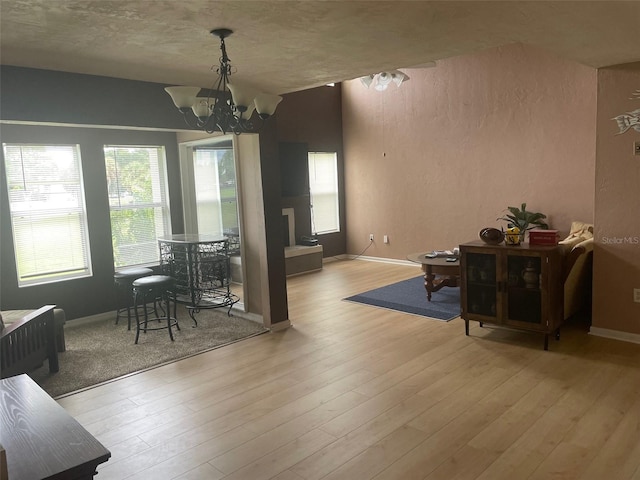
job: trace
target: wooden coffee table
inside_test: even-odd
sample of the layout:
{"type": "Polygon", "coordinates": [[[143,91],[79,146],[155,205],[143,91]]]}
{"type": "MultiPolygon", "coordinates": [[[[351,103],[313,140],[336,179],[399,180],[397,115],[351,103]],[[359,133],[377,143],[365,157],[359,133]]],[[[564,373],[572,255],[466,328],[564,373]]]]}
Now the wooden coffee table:
{"type": "Polygon", "coordinates": [[[431,301],[432,293],[437,291],[446,286],[451,287],[455,287],[459,286],[460,272],[460,262],[459,258],[454,262],[447,261],[445,257],[441,257],[431,258],[426,256],[427,252],[421,253],[413,253],[407,256],[408,260],[421,264],[425,279],[425,287],[427,294],[427,300],[431,301]]]}

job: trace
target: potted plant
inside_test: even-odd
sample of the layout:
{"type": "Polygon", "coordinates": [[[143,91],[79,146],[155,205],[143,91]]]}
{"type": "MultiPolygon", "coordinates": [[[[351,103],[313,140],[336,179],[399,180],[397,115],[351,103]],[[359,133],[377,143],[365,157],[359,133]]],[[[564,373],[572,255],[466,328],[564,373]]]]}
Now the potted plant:
{"type": "Polygon", "coordinates": [[[520,240],[523,241],[526,231],[534,228],[547,229],[549,228],[548,224],[544,221],[546,219],[546,215],[538,212],[531,212],[526,209],[526,203],[522,203],[520,208],[509,206],[507,209],[509,213],[507,213],[503,216],[498,218],[497,220],[502,220],[507,222],[507,227],[511,229],[515,227],[519,229],[520,240]]]}

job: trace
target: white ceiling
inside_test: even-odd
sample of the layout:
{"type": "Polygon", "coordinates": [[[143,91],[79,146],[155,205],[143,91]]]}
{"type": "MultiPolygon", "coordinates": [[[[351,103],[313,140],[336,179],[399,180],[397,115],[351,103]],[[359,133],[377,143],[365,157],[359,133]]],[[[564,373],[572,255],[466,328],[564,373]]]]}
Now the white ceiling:
{"type": "Polygon", "coordinates": [[[548,50],[568,59],[595,67],[640,61],[640,1],[316,1],[110,0],[0,0],[1,64],[93,74],[163,83],[209,87],[213,79],[211,68],[219,59],[219,41],[208,33],[212,29],[222,26],[236,31],[226,42],[229,56],[237,71],[235,80],[259,85],[263,91],[281,94],[390,69],[406,67],[515,42],[520,42],[548,50]]]}

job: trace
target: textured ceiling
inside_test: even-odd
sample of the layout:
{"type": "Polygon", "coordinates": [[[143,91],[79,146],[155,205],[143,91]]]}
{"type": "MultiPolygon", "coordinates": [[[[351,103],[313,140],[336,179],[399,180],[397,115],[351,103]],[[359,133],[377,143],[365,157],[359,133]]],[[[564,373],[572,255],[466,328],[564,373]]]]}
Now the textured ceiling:
{"type": "Polygon", "coordinates": [[[227,41],[228,54],[237,71],[235,80],[260,86],[262,90],[281,94],[390,69],[408,67],[501,45],[518,42],[545,49],[565,58],[595,67],[640,61],[640,1],[634,1],[498,1],[292,1],[122,0],[0,0],[1,60],[3,64],[117,77],[163,83],[209,87],[212,82],[211,66],[219,59],[219,41],[208,33],[212,28],[227,27],[236,31],[227,41]]]}

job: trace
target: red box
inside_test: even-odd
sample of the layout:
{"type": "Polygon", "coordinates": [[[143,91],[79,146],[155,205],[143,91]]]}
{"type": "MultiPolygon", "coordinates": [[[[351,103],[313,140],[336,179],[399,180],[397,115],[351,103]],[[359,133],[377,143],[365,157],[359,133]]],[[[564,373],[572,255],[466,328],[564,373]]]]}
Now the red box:
{"type": "Polygon", "coordinates": [[[551,246],[558,245],[559,237],[558,230],[531,229],[529,232],[529,244],[534,245],[546,245],[551,246]]]}

